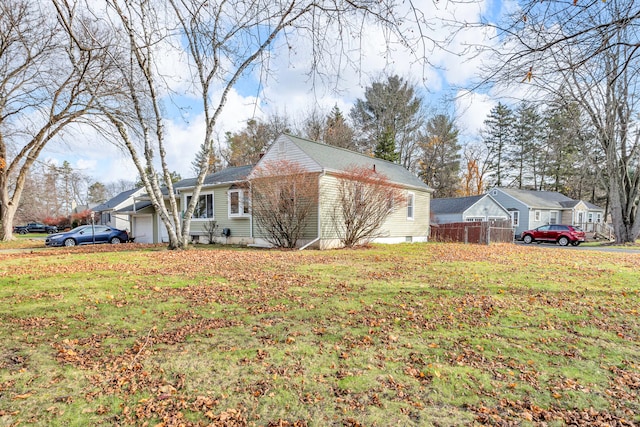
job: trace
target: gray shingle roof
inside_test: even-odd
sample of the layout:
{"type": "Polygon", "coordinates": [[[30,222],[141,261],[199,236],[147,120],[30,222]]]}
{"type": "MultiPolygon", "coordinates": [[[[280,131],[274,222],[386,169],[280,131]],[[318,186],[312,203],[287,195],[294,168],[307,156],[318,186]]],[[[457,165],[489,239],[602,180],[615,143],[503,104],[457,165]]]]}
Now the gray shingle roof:
{"type": "MultiPolygon", "coordinates": [[[[237,182],[245,180],[252,169],[254,165],[245,165],[247,166],[233,167],[229,168],[210,174],[205,177],[204,185],[212,185],[237,182]]],[[[189,179],[184,179],[174,184],[174,188],[185,188],[194,187],[196,184],[197,178],[187,178],[189,179]]]]}
{"type": "Polygon", "coordinates": [[[431,212],[435,214],[453,214],[462,213],[487,195],[476,195],[478,196],[473,196],[454,198],[449,198],[431,199],[431,212]]]}
{"type": "Polygon", "coordinates": [[[392,182],[411,186],[427,190],[431,190],[425,183],[401,165],[341,148],[289,135],[284,135],[289,139],[324,169],[331,171],[344,171],[352,166],[356,166],[372,168],[375,164],[376,171],[384,175],[392,182]]]}
{"type": "MultiPolygon", "coordinates": [[[[575,207],[580,201],[572,199],[558,192],[525,190],[509,188],[500,188],[498,189],[524,203],[531,208],[554,209],[566,209],[575,207]]],[[[603,210],[603,209],[589,202],[583,201],[590,210],[603,210]]]]}
{"type": "Polygon", "coordinates": [[[519,200],[530,207],[550,209],[558,209],[563,208],[562,203],[565,202],[573,202],[574,200],[558,192],[525,190],[509,188],[500,188],[501,191],[519,200]]]}
{"type": "Polygon", "coordinates": [[[100,212],[114,209],[117,205],[123,202],[140,189],[138,188],[125,191],[117,195],[111,199],[91,209],[95,212],[100,212]]]}

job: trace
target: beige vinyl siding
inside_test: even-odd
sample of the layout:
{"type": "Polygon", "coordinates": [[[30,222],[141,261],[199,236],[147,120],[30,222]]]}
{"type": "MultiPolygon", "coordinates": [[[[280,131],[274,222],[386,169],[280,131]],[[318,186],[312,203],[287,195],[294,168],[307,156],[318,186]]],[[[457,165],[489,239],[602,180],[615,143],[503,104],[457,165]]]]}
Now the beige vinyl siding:
{"type": "MultiPolygon", "coordinates": [[[[385,222],[381,230],[381,237],[394,237],[399,238],[411,236],[416,237],[427,236],[429,227],[430,207],[430,193],[426,191],[414,189],[405,189],[404,193],[410,192],[414,193],[414,220],[407,219],[407,210],[406,203],[402,202],[402,207],[393,212],[385,222]]],[[[321,231],[322,239],[335,239],[339,238],[333,219],[333,212],[336,207],[338,198],[338,185],[339,181],[335,176],[329,175],[325,175],[321,177],[320,183],[321,199],[320,198],[322,224],[321,231]]]]}
{"type": "MultiPolygon", "coordinates": [[[[227,193],[231,185],[226,185],[221,187],[205,187],[201,190],[201,194],[213,193],[213,203],[214,217],[212,220],[216,221],[219,229],[228,228],[231,230],[231,237],[250,237],[250,217],[228,218],[228,206],[227,193]]],[[[191,220],[190,235],[206,235],[205,226],[211,220],[193,219],[191,220]]],[[[184,192],[181,199],[186,203],[186,197],[191,195],[191,192],[184,192]]]]}
{"type": "Polygon", "coordinates": [[[413,220],[407,219],[407,211],[406,202],[389,216],[382,227],[383,235],[389,237],[418,237],[427,236],[429,227],[430,209],[430,193],[426,191],[411,189],[405,189],[405,195],[409,192],[414,193],[413,220]]]}
{"type": "Polygon", "coordinates": [[[259,167],[273,161],[279,161],[284,160],[299,164],[305,169],[311,172],[321,172],[322,168],[312,159],[297,146],[291,142],[289,138],[285,136],[281,136],[274,142],[272,146],[261,159],[257,165],[259,167]]]}
{"type": "Polygon", "coordinates": [[[320,203],[321,227],[321,239],[336,239],[339,237],[333,219],[335,209],[337,208],[338,192],[338,185],[339,181],[336,177],[329,175],[322,175],[320,179],[320,203]]]}
{"type": "MultiPolygon", "coordinates": [[[[301,240],[307,242],[316,239],[318,236],[318,208],[316,204],[312,209],[306,221],[305,228],[302,235],[301,240]]],[[[264,232],[260,229],[254,217],[253,225],[254,229],[254,238],[264,238],[265,236],[264,232]]]]}

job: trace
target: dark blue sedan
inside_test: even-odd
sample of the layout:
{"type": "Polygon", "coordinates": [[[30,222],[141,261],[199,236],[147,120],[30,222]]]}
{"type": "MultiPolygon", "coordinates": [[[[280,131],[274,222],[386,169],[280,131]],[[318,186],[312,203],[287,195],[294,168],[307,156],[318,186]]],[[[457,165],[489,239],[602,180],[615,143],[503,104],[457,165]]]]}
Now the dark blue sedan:
{"type": "Polygon", "coordinates": [[[83,225],[75,228],[67,232],[48,235],[45,241],[46,246],[74,246],[78,245],[106,243],[116,244],[129,241],[129,237],[126,231],[102,225],[83,225]]]}

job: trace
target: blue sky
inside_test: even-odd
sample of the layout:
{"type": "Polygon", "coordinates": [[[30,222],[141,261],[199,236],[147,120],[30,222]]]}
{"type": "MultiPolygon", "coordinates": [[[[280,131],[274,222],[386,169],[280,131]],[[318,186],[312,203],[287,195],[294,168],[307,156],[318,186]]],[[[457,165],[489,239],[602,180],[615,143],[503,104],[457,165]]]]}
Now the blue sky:
{"type": "MultiPolygon", "coordinates": [[[[272,51],[270,59],[271,75],[262,85],[257,85],[259,69],[254,67],[253,73],[241,81],[231,93],[216,128],[218,139],[224,141],[224,132],[240,130],[248,118],[262,118],[272,113],[286,114],[295,120],[300,119],[314,106],[328,112],[335,104],[347,113],[355,99],[363,97],[365,88],[372,80],[384,74],[394,73],[423,87],[427,105],[437,112],[448,109],[456,116],[463,142],[477,140],[478,131],[489,111],[497,101],[486,94],[476,93],[465,94],[463,89],[476,75],[480,59],[464,57],[456,54],[467,42],[477,42],[487,36],[479,29],[471,29],[454,39],[450,52],[435,50],[429,54],[429,60],[435,67],[424,67],[412,59],[406,52],[398,51],[387,57],[382,54],[383,35],[372,28],[367,33],[361,44],[363,56],[358,70],[349,68],[342,70],[338,84],[339,92],[334,91],[332,86],[318,85],[312,89],[307,75],[310,59],[304,46],[296,46],[293,52],[272,51]],[[443,99],[457,97],[452,103],[444,103],[443,99]]],[[[160,66],[165,74],[175,76],[170,85],[179,94],[165,101],[167,116],[166,127],[170,168],[185,177],[191,176],[191,163],[193,155],[203,141],[204,131],[199,101],[190,96],[184,79],[185,71],[177,57],[182,55],[170,52],[162,58],[160,66]]],[[[135,180],[138,174],[130,159],[91,129],[84,128],[76,132],[67,132],[64,143],[55,143],[48,147],[40,158],[60,164],[66,159],[75,168],[103,183],[121,180],[135,180]]],[[[426,15],[456,16],[459,20],[477,21],[480,13],[494,15],[500,10],[503,2],[489,0],[454,5],[441,0],[435,9],[431,0],[420,0],[421,8],[426,15]]],[[[450,33],[448,28],[434,28],[433,38],[441,38],[450,33]]]]}

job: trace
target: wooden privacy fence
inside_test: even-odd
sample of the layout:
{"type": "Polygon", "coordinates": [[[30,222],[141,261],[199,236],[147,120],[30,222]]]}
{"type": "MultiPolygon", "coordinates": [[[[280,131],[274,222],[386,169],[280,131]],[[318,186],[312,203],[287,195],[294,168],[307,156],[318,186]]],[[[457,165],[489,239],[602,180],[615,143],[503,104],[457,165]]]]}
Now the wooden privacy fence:
{"type": "Polygon", "coordinates": [[[488,220],[490,221],[462,222],[442,224],[431,224],[430,240],[434,241],[445,242],[457,242],[483,244],[513,242],[514,236],[514,231],[510,220],[488,220]]]}

